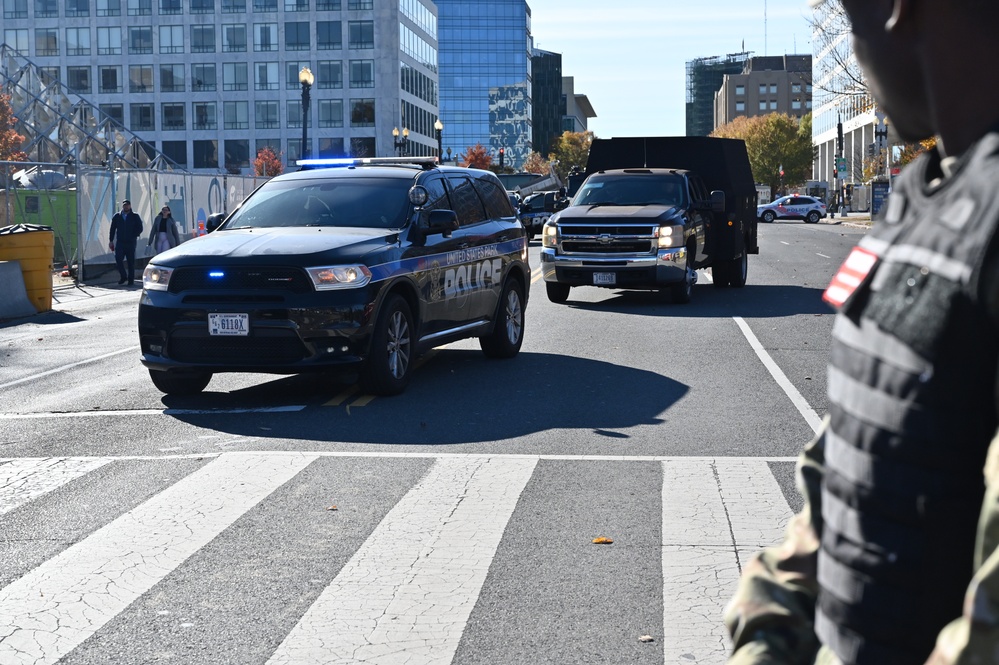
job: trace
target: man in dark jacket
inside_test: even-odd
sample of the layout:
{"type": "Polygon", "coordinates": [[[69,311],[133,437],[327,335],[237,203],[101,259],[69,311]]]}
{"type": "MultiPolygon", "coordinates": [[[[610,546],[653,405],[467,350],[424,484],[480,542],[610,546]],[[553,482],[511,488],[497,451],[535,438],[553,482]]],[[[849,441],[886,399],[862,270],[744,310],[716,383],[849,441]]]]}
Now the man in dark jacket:
{"type": "Polygon", "coordinates": [[[122,203],[122,209],[112,217],[109,242],[109,249],[115,253],[115,262],[120,275],[119,285],[126,283],[130,286],[134,284],[134,269],[137,238],[141,235],[143,227],[141,217],[132,210],[130,201],[126,199],[122,203]]]}

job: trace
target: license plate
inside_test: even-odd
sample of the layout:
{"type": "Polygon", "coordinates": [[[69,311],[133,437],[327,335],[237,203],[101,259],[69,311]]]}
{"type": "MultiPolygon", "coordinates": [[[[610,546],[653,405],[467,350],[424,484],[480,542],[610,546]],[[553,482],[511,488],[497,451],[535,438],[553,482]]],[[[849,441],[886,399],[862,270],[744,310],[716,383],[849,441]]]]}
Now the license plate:
{"type": "Polygon", "coordinates": [[[209,333],[213,336],[247,336],[249,331],[248,318],[248,314],[244,313],[209,313],[208,317],[209,325],[209,333]]]}
{"type": "Polygon", "coordinates": [[[612,272],[595,272],[593,275],[593,285],[612,285],[616,284],[616,273],[612,272]]]}

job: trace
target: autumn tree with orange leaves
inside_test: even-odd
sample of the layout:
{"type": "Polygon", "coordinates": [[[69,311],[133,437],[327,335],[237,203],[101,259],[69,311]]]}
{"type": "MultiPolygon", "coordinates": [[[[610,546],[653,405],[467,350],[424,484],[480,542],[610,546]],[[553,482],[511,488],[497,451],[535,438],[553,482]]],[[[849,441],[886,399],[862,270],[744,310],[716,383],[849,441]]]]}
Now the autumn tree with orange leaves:
{"type": "Polygon", "coordinates": [[[257,156],[253,163],[254,173],[259,176],[273,177],[282,174],[284,166],[271,147],[264,147],[258,151],[257,156]]]}
{"type": "Polygon", "coordinates": [[[0,95],[0,161],[27,161],[27,155],[21,150],[25,137],[19,134],[14,130],[15,118],[10,103],[10,95],[0,95]]]}
{"type": "Polygon", "coordinates": [[[482,169],[488,169],[491,165],[493,161],[492,157],[489,153],[487,148],[480,143],[476,143],[475,145],[470,147],[463,153],[457,155],[457,160],[460,166],[482,169]]]}

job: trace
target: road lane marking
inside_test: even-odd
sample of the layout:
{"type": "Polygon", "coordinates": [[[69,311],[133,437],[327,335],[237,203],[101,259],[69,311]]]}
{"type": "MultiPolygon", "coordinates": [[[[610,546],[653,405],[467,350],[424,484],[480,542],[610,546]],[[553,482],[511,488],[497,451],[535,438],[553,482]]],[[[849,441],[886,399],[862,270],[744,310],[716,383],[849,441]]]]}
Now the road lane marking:
{"type": "Polygon", "coordinates": [[[746,323],[741,317],[732,317],[739,327],[760,359],[773,377],[814,432],[818,432],[822,422],[820,418],[789,379],[785,375],[777,364],[767,352],[746,323]]]}
{"type": "Polygon", "coordinates": [[[540,280],[543,276],[542,272],[539,268],[531,278],[530,283],[531,284],[533,284],[540,280]]]}
{"type": "Polygon", "coordinates": [[[817,255],[824,258],[830,259],[831,257],[820,253],[816,253],[816,255],[817,255]]]}
{"type": "MultiPolygon", "coordinates": [[[[687,462],[711,462],[721,459],[737,462],[760,461],[770,463],[796,463],[799,457],[714,457],[636,456],[575,455],[539,454],[454,453],[425,452],[421,453],[389,451],[383,452],[362,452],[318,451],[309,453],[321,457],[358,458],[447,459],[464,459],[468,458],[487,459],[491,458],[536,460],[618,462],[660,462],[674,460],[681,460],[687,462]]],[[[209,451],[176,455],[134,455],[95,457],[69,457],[65,459],[123,461],[151,461],[185,459],[212,459],[227,453],[209,451]]],[[[298,451],[282,451],[278,450],[260,451],[240,451],[240,455],[261,455],[265,456],[298,455],[298,451]]],[[[0,458],[0,463],[20,459],[29,460],[49,458],[0,458]]]]}
{"type": "Polygon", "coordinates": [[[662,556],[664,616],[663,650],[665,663],[694,662],[725,662],[731,647],[720,621],[725,605],[735,590],[742,564],[750,554],[765,546],[779,542],[791,512],[778,484],[764,461],[756,459],[733,459],[695,460],[676,458],[663,462],[662,517],[662,556]]]}
{"type": "Polygon", "coordinates": [[[130,416],[165,415],[169,416],[188,415],[214,415],[260,413],[276,413],[297,412],[305,409],[306,405],[290,405],[288,406],[252,408],[217,409],[140,409],[107,411],[101,410],[74,412],[49,412],[6,414],[0,414],[0,420],[56,419],[60,418],[130,416]]]}
{"type": "Polygon", "coordinates": [[[338,406],[360,390],[357,385],[352,385],[338,394],[333,398],[324,404],[324,406],[338,406]]]}
{"type": "Polygon", "coordinates": [[[506,527],[521,494],[535,469],[536,461],[491,458],[487,460],[439,459],[421,480],[390,511],[278,647],[267,663],[315,664],[361,662],[388,662],[389,655],[404,650],[407,662],[449,663],[453,658],[506,527]]]}
{"type": "Polygon", "coordinates": [[[139,345],[112,352],[88,359],[65,365],[49,370],[35,374],[12,381],[0,384],[0,389],[2,389],[41,378],[50,375],[60,373],[73,368],[105,359],[126,353],[134,352],[140,349],[139,345]]]}
{"type": "Polygon", "coordinates": [[[784,241],[780,241],[781,244],[788,245],[789,247],[790,243],[785,241],[784,241]]]}
{"type": "Polygon", "coordinates": [[[315,460],[317,455],[300,453],[294,456],[227,453],[87,537],[0,590],[0,663],[55,663],[97,631],[253,507],[315,460]]]}
{"type": "Polygon", "coordinates": [[[110,462],[112,458],[56,458],[0,460],[0,516],[40,496],[58,488],[110,462]]]}

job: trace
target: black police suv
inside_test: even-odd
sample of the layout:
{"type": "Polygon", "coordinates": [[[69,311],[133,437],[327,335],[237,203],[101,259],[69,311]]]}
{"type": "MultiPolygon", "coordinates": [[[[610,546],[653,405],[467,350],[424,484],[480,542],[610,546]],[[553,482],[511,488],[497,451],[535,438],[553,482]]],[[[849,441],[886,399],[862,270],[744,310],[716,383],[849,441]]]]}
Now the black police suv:
{"type": "Polygon", "coordinates": [[[415,359],[428,349],[464,338],[477,337],[487,357],[513,358],[521,347],[530,274],[526,235],[499,180],[490,172],[458,167],[438,167],[434,158],[299,161],[302,170],[272,178],[252,193],[213,232],[155,256],[144,271],[138,322],[143,362],[157,388],[168,394],[198,394],[217,372],[257,372],[286,374],[335,369],[356,371],[362,390],[379,395],[399,394],[407,387],[415,359]]]}

